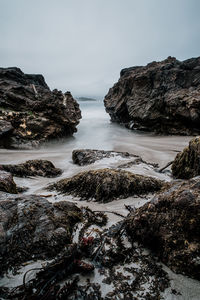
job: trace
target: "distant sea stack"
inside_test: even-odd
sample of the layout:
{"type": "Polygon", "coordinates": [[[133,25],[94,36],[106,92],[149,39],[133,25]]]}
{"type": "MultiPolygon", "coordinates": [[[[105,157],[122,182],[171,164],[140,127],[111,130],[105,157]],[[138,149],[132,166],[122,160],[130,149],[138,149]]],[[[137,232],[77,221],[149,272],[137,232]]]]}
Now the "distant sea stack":
{"type": "Polygon", "coordinates": [[[97,100],[93,98],[83,97],[78,97],[77,100],[80,101],[97,101],[97,100]]]}
{"type": "Polygon", "coordinates": [[[112,121],[125,124],[128,128],[154,132],[162,134],[168,134],[195,135],[200,133],[200,57],[196,58],[192,58],[184,61],[180,61],[173,57],[169,57],[161,62],[152,62],[145,66],[139,66],[123,69],[120,74],[120,79],[109,91],[104,100],[106,110],[110,115],[112,121]]]}
{"type": "Polygon", "coordinates": [[[81,117],[81,112],[78,104],[72,96],[70,92],[63,93],[55,88],[52,92],[46,83],[42,75],[36,75],[24,74],[19,68],[13,67],[11,68],[0,68],[0,146],[3,147],[27,148],[38,145],[51,139],[71,135],[77,131],[76,127],[81,117]]]}

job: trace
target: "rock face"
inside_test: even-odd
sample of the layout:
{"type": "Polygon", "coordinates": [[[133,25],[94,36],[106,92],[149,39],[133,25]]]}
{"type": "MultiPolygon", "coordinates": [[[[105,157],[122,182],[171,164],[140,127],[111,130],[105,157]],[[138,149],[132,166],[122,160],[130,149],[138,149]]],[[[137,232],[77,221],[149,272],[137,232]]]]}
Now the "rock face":
{"type": "Polygon", "coordinates": [[[178,272],[200,280],[200,199],[199,195],[200,191],[200,177],[186,181],[175,181],[170,183],[167,189],[154,197],[151,202],[138,209],[131,215],[127,221],[127,229],[132,238],[138,240],[148,247],[155,251],[161,260],[176,272],[178,272]]]}
{"type": "Polygon", "coordinates": [[[18,68],[0,68],[0,136],[1,138],[0,147],[28,147],[37,145],[50,139],[73,134],[76,130],[76,126],[79,122],[81,115],[78,103],[73,98],[70,92],[62,93],[61,91],[55,90],[51,91],[47,85],[42,75],[35,75],[25,74],[18,68]]]}
{"type": "Polygon", "coordinates": [[[93,199],[99,202],[108,202],[113,200],[117,198],[127,198],[128,196],[137,195],[158,191],[162,186],[163,182],[154,178],[140,175],[136,175],[130,172],[126,171],[110,169],[100,169],[96,170],[93,170],[82,172],[70,178],[63,179],[54,184],[49,186],[49,189],[55,189],[62,193],[66,193],[75,195],[87,200],[93,199]]]}
{"type": "Polygon", "coordinates": [[[71,235],[74,224],[81,220],[82,213],[74,204],[64,201],[62,201],[52,204],[42,197],[32,195],[24,196],[14,196],[3,193],[0,196],[0,274],[9,267],[32,259],[43,258],[50,258],[56,255],[61,250],[71,241],[71,235]]]}
{"type": "Polygon", "coordinates": [[[0,191],[7,192],[7,193],[16,194],[17,192],[17,187],[15,183],[11,174],[2,170],[2,168],[0,168],[0,191]]]}
{"type": "Polygon", "coordinates": [[[182,179],[187,179],[200,175],[200,138],[196,137],[189,142],[189,146],[184,149],[181,153],[178,153],[172,165],[172,172],[174,177],[182,179]]]}
{"type": "Polygon", "coordinates": [[[140,66],[124,69],[121,71],[119,80],[109,91],[104,100],[106,111],[111,115],[111,120],[116,122],[125,123],[129,128],[168,134],[181,134],[186,135],[200,133],[200,57],[186,60],[182,62],[170,57],[165,60],[160,62],[153,62],[145,66],[140,66]]]}
{"type": "Polygon", "coordinates": [[[13,176],[22,177],[35,176],[50,177],[54,177],[59,175],[62,173],[61,169],[55,167],[52,162],[45,160],[30,160],[23,163],[16,165],[0,165],[0,168],[6,171],[11,173],[13,176]]]}
{"type": "Polygon", "coordinates": [[[78,150],[73,150],[72,155],[72,159],[74,163],[80,165],[80,166],[87,165],[94,163],[99,160],[103,159],[104,158],[108,158],[118,156],[128,158],[134,157],[138,157],[139,159],[139,156],[134,155],[130,154],[127,152],[123,152],[107,151],[101,150],[83,149],[76,149],[78,150]]]}

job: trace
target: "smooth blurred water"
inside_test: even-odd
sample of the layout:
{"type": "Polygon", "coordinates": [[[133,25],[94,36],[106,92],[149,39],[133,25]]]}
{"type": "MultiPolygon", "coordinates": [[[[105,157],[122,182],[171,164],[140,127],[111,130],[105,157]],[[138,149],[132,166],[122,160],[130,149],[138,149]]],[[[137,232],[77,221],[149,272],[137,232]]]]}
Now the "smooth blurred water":
{"type": "MultiPolygon", "coordinates": [[[[158,163],[163,166],[174,158],[178,151],[182,150],[188,143],[192,137],[178,136],[158,136],[148,133],[131,131],[118,124],[111,123],[109,116],[105,111],[102,101],[81,101],[80,105],[82,113],[82,118],[78,127],[78,132],[71,137],[53,141],[46,144],[42,147],[38,149],[26,150],[12,150],[0,149],[0,163],[20,163],[30,159],[46,159],[52,161],[55,165],[63,170],[63,174],[58,178],[44,178],[40,177],[28,178],[14,178],[17,185],[29,187],[27,194],[38,194],[49,195],[48,200],[53,202],[60,200],[66,200],[75,202],[79,206],[87,206],[93,210],[108,211],[114,211],[126,215],[127,211],[124,206],[124,204],[138,207],[144,204],[150,198],[131,197],[124,199],[119,199],[105,204],[103,203],[82,201],[69,195],[57,195],[57,193],[51,192],[51,197],[46,189],[48,184],[57,180],[71,176],[85,170],[92,169],[110,167],[115,167],[116,162],[113,159],[103,160],[91,165],[81,167],[73,164],[71,156],[74,149],[83,148],[99,149],[121,151],[125,151],[139,155],[145,160],[158,163]]],[[[200,287],[199,282],[187,278],[180,275],[176,275],[168,270],[171,280],[171,286],[181,292],[180,297],[172,294],[170,288],[164,292],[164,299],[169,300],[176,300],[186,299],[197,300],[198,298],[200,287]]],[[[145,166],[137,165],[133,172],[146,175],[152,175],[162,179],[163,173],[151,174],[152,171],[145,166]]],[[[11,281],[7,277],[2,280],[2,285],[6,284],[17,285],[19,280],[15,278],[11,281]]],[[[112,213],[108,214],[109,220],[109,226],[121,219],[112,213]]]]}
{"type": "Polygon", "coordinates": [[[80,106],[82,113],[82,118],[78,127],[78,131],[71,137],[53,141],[46,144],[42,147],[38,149],[26,150],[10,150],[0,149],[0,163],[16,163],[24,161],[28,159],[34,159],[38,158],[51,160],[58,165],[65,169],[66,165],[66,160],[71,160],[71,152],[75,149],[85,148],[109,150],[121,151],[125,151],[142,156],[142,158],[149,161],[158,163],[162,166],[174,158],[178,151],[182,150],[188,143],[188,141],[193,137],[183,136],[157,136],[153,134],[129,130],[118,124],[110,122],[110,116],[106,113],[102,100],[97,101],[80,101],[80,106]]]}

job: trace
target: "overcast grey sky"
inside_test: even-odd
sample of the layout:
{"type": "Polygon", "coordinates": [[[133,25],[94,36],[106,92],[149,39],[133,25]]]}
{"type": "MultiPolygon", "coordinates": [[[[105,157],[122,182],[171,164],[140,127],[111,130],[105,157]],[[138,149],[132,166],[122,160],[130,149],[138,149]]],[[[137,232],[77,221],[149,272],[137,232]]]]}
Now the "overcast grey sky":
{"type": "Polygon", "coordinates": [[[122,68],[137,65],[143,65],[155,60],[162,60],[170,55],[182,60],[200,55],[200,0],[0,0],[0,66],[6,67],[11,66],[17,66],[27,73],[40,73],[44,75],[49,87],[64,90],[70,90],[75,96],[104,96],[108,90],[119,77],[119,73],[122,68]]]}

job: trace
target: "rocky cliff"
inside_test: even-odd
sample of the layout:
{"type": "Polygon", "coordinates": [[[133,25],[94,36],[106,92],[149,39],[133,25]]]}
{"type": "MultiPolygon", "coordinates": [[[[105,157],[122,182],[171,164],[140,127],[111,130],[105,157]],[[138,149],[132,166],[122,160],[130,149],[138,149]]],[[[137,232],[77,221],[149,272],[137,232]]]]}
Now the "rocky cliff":
{"type": "Polygon", "coordinates": [[[182,62],[173,57],[169,57],[165,60],[160,62],[153,62],[145,66],[138,66],[125,69],[121,71],[119,80],[109,91],[104,100],[106,110],[110,115],[112,121],[123,123],[129,128],[167,134],[181,134],[186,135],[195,134],[199,134],[200,130],[200,57],[186,60],[182,62]]]}
{"type": "Polygon", "coordinates": [[[18,68],[12,68],[0,68],[0,145],[4,147],[26,147],[35,146],[45,141],[55,138],[73,134],[77,130],[76,126],[81,118],[81,114],[78,103],[74,100],[70,92],[63,93],[55,89],[51,92],[42,75],[35,75],[25,74],[18,68]]]}

